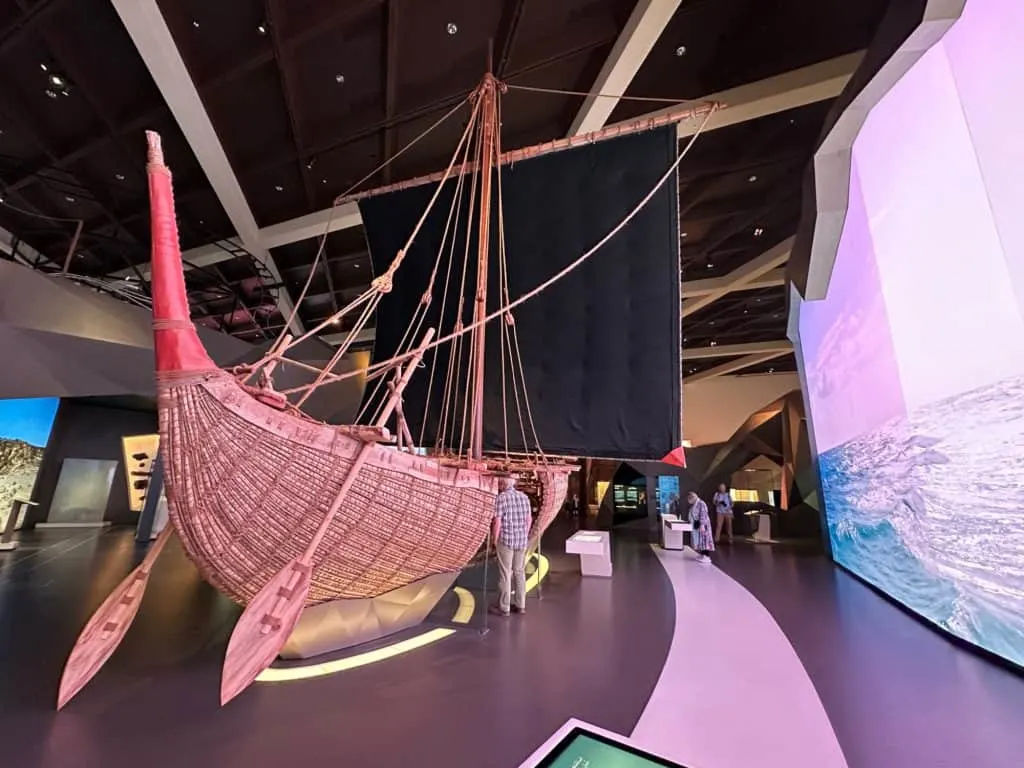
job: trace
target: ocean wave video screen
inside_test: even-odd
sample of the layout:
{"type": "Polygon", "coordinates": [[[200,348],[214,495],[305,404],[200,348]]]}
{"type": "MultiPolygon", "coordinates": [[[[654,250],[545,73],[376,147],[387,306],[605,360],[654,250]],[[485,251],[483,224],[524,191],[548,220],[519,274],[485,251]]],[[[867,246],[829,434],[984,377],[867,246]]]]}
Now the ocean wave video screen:
{"type": "Polygon", "coordinates": [[[1019,132],[1024,120],[1024,5],[1013,0],[969,0],[960,21],[874,107],[855,143],[847,217],[826,299],[800,306],[799,340],[834,559],[915,611],[959,637],[1024,666],[1024,229],[1019,224],[1024,196],[1024,147],[1019,132]]]}

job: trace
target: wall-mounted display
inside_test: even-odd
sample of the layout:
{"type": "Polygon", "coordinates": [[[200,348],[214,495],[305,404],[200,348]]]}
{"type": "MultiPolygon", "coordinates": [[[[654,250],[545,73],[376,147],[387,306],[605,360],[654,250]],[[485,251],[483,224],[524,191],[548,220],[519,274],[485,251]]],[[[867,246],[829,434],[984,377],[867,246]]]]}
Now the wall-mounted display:
{"type": "Polygon", "coordinates": [[[681,507],[680,496],[680,486],[679,477],[675,475],[669,475],[667,476],[657,476],[657,486],[656,486],[658,510],[659,514],[681,514],[686,510],[681,507]]]}
{"type": "Polygon", "coordinates": [[[53,425],[59,403],[58,398],[0,400],[0,531],[4,530],[15,497],[29,501],[53,425]]]}
{"type": "Polygon", "coordinates": [[[158,454],[159,446],[159,434],[125,436],[122,441],[123,447],[125,473],[130,509],[135,512],[142,511],[152,475],[154,462],[158,454]]]}
{"type": "Polygon", "coordinates": [[[97,525],[103,523],[117,465],[117,461],[68,458],[63,461],[47,519],[48,523],[84,525],[97,525]]]}
{"type": "Polygon", "coordinates": [[[1021,100],[1005,96],[1020,93],[1020,72],[1024,70],[1024,13],[1014,0],[968,0],[960,19],[873,108],[854,143],[848,209],[826,299],[799,305],[799,344],[833,555],[841,564],[950,633],[1024,666],[1024,236],[1018,223],[1024,195],[1024,159],[1019,136],[1021,100]]]}

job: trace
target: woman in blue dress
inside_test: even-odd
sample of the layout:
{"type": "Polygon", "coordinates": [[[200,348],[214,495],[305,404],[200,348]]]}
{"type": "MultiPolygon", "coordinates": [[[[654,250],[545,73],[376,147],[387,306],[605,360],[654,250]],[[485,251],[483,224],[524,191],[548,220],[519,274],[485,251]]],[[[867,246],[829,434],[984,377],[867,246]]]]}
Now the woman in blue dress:
{"type": "Polygon", "coordinates": [[[731,495],[728,491],[726,485],[723,483],[718,486],[718,490],[713,497],[713,501],[716,511],[716,529],[714,538],[716,543],[720,542],[724,522],[727,532],[727,536],[730,543],[733,539],[733,505],[731,495]]]}
{"type": "Polygon", "coordinates": [[[695,491],[691,491],[686,495],[689,505],[688,518],[694,527],[691,536],[692,548],[698,552],[701,563],[710,563],[710,554],[715,548],[710,517],[706,503],[700,499],[695,491]]]}

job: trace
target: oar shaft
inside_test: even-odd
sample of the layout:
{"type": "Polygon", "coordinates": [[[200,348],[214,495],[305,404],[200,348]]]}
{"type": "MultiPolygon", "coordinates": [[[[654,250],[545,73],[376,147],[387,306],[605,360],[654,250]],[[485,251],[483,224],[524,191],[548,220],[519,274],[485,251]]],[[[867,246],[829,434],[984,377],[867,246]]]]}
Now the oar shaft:
{"type": "MultiPolygon", "coordinates": [[[[305,553],[305,560],[309,563],[331,524],[335,515],[339,509],[374,447],[375,443],[369,442],[362,445],[349,471],[327,513],[305,553]]],[[[403,370],[393,391],[375,424],[378,428],[385,426],[401,400],[402,394],[412,377],[423,355],[423,351],[433,338],[435,329],[427,329],[415,356],[403,370]]]]}
{"type": "MultiPolygon", "coordinates": [[[[352,486],[358,478],[360,471],[368,459],[375,445],[373,442],[364,442],[361,446],[324,518],[299,561],[307,566],[311,566],[315,554],[352,486]]],[[[433,338],[436,331],[432,328],[427,330],[413,358],[401,373],[389,399],[374,426],[384,426],[401,401],[402,392],[408,384],[424,353],[425,349],[433,338]]],[[[277,599],[272,615],[276,615],[282,611],[290,597],[283,595],[277,599]]],[[[287,592],[293,590],[301,577],[297,572],[288,581],[287,592]]],[[[262,635],[270,632],[269,625],[264,625],[261,630],[262,635]]]]}

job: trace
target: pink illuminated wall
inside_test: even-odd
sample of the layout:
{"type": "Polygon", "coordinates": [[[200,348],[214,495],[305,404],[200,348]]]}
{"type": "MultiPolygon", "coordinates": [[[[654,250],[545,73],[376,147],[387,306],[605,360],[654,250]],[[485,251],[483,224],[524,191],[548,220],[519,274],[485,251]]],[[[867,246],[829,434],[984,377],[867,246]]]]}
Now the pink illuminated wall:
{"type": "Polygon", "coordinates": [[[853,145],[848,209],[826,298],[799,304],[799,346],[834,558],[945,629],[1024,666],[1024,148],[1024,4],[1018,0],[967,0],[964,12],[943,39],[926,52],[870,111],[853,145]]]}

